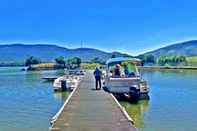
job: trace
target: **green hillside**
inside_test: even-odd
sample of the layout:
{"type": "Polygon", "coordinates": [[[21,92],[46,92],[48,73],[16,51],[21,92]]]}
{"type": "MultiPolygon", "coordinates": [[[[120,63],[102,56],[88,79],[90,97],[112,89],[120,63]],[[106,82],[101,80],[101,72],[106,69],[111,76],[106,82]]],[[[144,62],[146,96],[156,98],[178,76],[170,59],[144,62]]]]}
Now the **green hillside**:
{"type": "Polygon", "coordinates": [[[161,48],[160,48],[156,50],[154,50],[150,52],[145,53],[144,55],[152,55],[156,57],[163,56],[181,56],[179,55],[186,56],[197,56],[197,40],[192,40],[190,41],[186,41],[181,43],[177,43],[161,48]]]}
{"type": "Polygon", "coordinates": [[[45,45],[41,44],[37,45],[32,45],[16,44],[13,44],[9,45],[0,45],[0,62],[8,63],[11,62],[16,62],[21,63],[19,62],[24,62],[25,59],[31,56],[34,56],[39,58],[43,61],[45,61],[49,62],[54,61],[54,59],[60,56],[62,56],[66,58],[66,59],[72,57],[79,57],[84,61],[89,61],[95,58],[96,57],[103,61],[107,60],[108,59],[114,54],[117,56],[124,56],[126,55],[118,52],[116,52],[112,53],[90,48],[84,48],[70,49],[62,47],[55,45],[45,45]]]}

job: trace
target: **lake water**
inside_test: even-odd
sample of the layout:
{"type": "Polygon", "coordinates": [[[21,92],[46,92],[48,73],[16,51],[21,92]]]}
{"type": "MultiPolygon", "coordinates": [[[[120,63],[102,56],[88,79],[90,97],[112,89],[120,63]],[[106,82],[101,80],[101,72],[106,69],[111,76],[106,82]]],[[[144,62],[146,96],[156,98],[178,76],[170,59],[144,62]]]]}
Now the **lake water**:
{"type": "Polygon", "coordinates": [[[44,71],[28,72],[20,71],[21,67],[1,67],[0,70],[0,131],[47,131],[50,125],[50,120],[55,114],[63,103],[65,98],[67,97],[67,94],[54,94],[52,86],[52,83],[48,82],[44,82],[41,78],[45,76],[52,75],[57,75],[55,76],[61,75],[64,71],[44,71]]]}
{"type": "Polygon", "coordinates": [[[135,126],[141,131],[197,131],[197,71],[191,70],[167,70],[159,71],[147,70],[143,72],[143,78],[148,80],[150,87],[150,101],[144,101],[146,100],[141,101],[137,104],[130,104],[126,102],[120,102],[126,109],[129,114],[135,121],[135,126]]]}
{"type": "MultiPolygon", "coordinates": [[[[143,72],[143,77],[149,82],[150,88],[150,97],[151,97],[149,101],[141,101],[137,104],[130,104],[126,102],[120,103],[124,106],[135,122],[135,126],[141,131],[197,131],[197,84],[197,71],[187,71],[169,70],[157,71],[147,70],[143,72]]],[[[52,87],[52,83],[48,82],[44,82],[41,78],[45,76],[55,75],[60,76],[64,71],[47,71],[25,72],[19,70],[22,68],[16,67],[2,68],[1,66],[0,71],[0,131],[47,131],[49,126],[50,120],[55,114],[59,109],[68,95],[68,94],[54,93],[52,87]]]]}

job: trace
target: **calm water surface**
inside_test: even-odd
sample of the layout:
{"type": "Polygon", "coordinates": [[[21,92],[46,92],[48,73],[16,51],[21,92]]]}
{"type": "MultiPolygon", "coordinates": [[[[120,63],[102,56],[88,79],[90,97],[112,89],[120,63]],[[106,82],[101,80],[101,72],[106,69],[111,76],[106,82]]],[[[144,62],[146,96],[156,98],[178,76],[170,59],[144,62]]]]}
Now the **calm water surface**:
{"type": "MultiPolygon", "coordinates": [[[[137,104],[130,104],[126,102],[122,102],[122,104],[127,110],[129,114],[134,119],[136,127],[141,131],[197,131],[197,84],[197,71],[179,71],[175,70],[161,71],[153,71],[143,71],[143,77],[148,80],[151,88],[150,95],[151,98],[150,101],[141,101],[137,104]]],[[[21,68],[16,67],[2,68],[1,66],[0,71],[0,131],[47,131],[49,126],[50,119],[58,110],[63,103],[68,94],[54,94],[52,87],[52,83],[46,82],[40,79],[44,76],[53,75],[61,75],[63,71],[48,71],[26,72],[20,71],[21,68]]]]}
{"type": "Polygon", "coordinates": [[[61,75],[64,71],[46,71],[26,72],[20,71],[21,67],[0,67],[0,131],[47,131],[49,126],[50,120],[52,117],[58,110],[63,103],[68,94],[54,94],[52,86],[52,83],[48,82],[44,82],[41,78],[45,76],[51,75],[55,76],[61,75]]]}
{"type": "Polygon", "coordinates": [[[197,75],[197,71],[190,70],[169,70],[157,71],[147,70],[143,72],[143,76],[149,83],[151,89],[150,93],[150,97],[151,97],[149,101],[141,101],[137,104],[130,104],[126,102],[121,103],[126,109],[131,117],[135,120],[135,126],[141,131],[197,131],[197,75]]]}

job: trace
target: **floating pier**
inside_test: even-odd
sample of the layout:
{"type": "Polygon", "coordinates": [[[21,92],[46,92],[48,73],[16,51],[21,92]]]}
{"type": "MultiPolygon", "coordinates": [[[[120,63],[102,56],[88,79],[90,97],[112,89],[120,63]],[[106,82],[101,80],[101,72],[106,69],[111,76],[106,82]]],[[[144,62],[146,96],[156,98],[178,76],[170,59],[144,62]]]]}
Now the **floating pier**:
{"type": "Polygon", "coordinates": [[[52,125],[49,130],[52,131],[137,131],[133,124],[133,120],[132,120],[124,109],[119,103],[113,95],[102,90],[95,90],[95,86],[94,81],[93,74],[89,72],[87,72],[84,78],[80,83],[78,87],[74,89],[62,107],[59,111],[53,118],[51,122],[52,125]]]}

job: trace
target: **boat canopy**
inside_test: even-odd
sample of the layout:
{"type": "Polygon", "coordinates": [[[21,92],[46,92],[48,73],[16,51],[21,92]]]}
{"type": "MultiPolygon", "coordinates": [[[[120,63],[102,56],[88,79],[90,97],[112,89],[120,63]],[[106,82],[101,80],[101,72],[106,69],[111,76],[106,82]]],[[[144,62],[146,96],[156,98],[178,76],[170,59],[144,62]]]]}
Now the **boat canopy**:
{"type": "Polygon", "coordinates": [[[106,63],[107,65],[113,63],[126,61],[131,62],[135,64],[137,64],[141,63],[141,60],[136,58],[122,57],[118,57],[116,58],[112,58],[108,60],[107,61],[106,63]]]}

